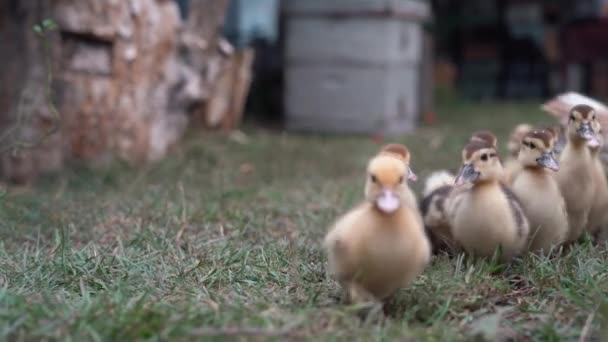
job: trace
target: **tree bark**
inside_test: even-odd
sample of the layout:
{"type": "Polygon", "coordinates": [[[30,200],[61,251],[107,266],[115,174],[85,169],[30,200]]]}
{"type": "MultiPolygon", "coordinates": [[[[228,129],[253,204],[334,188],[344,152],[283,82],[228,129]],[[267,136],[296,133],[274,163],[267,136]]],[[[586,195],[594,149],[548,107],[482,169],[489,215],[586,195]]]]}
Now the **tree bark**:
{"type": "Polygon", "coordinates": [[[176,2],[172,0],[53,0],[10,0],[0,2],[0,45],[7,72],[0,73],[0,106],[5,109],[0,118],[1,127],[5,129],[15,126],[22,90],[28,106],[20,106],[31,118],[19,133],[19,139],[28,139],[41,134],[48,125],[49,111],[44,96],[46,71],[40,43],[31,27],[46,18],[56,20],[59,31],[48,37],[53,48],[50,56],[56,61],[54,95],[62,120],[62,129],[36,148],[23,150],[17,155],[2,155],[2,176],[16,182],[28,181],[41,172],[60,169],[64,161],[76,159],[97,165],[119,158],[135,164],[161,159],[183,134],[192,113],[204,117],[207,100],[222,72],[222,65],[231,53],[229,45],[220,44],[220,30],[227,8],[228,0],[199,0],[191,1],[187,20],[182,22],[176,2]]]}

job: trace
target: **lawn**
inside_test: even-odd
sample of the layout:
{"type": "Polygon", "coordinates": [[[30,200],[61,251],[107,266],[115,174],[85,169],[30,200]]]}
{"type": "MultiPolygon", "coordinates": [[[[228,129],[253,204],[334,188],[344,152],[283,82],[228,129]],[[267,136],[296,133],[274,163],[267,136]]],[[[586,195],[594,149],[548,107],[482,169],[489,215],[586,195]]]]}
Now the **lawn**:
{"type": "MultiPolygon", "coordinates": [[[[561,341],[577,341],[581,336],[606,336],[608,297],[608,253],[585,242],[555,258],[527,256],[506,267],[483,260],[437,257],[411,287],[401,290],[387,307],[387,315],[373,314],[362,320],[354,308],[340,303],[340,288],[325,275],[326,260],[320,243],[331,221],[361,199],[365,162],[381,145],[370,138],[290,134],[246,126],[247,141],[209,133],[192,136],[166,160],[138,171],[120,164],[96,172],[75,165],[61,175],[45,177],[31,191],[11,191],[0,200],[0,330],[2,340],[116,340],[233,339],[239,336],[261,339],[324,339],[458,341],[474,338],[561,341]]],[[[439,122],[431,127],[421,127],[416,133],[393,140],[407,144],[412,151],[412,167],[421,180],[414,187],[419,192],[425,177],[434,169],[459,167],[460,149],[470,132],[477,129],[495,130],[503,146],[509,130],[518,122],[552,122],[535,104],[471,104],[447,101],[437,107],[439,122]]]]}

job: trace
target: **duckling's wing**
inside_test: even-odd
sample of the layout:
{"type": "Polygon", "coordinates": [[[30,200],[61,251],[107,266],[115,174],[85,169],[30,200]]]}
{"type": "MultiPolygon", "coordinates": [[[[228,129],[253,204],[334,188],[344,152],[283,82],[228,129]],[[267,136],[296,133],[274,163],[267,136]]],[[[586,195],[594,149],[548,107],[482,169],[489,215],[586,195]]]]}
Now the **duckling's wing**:
{"type": "Polygon", "coordinates": [[[464,184],[454,187],[450,193],[446,201],[445,210],[446,216],[448,220],[452,217],[459,211],[464,199],[467,195],[471,193],[472,184],[468,183],[469,184],[464,184]]]}
{"type": "Polygon", "coordinates": [[[422,218],[427,235],[435,251],[446,249],[450,249],[452,245],[451,236],[447,214],[447,202],[454,187],[450,185],[444,185],[434,190],[421,201],[420,206],[422,218]]]}
{"type": "Polygon", "coordinates": [[[423,198],[420,204],[420,208],[423,219],[426,225],[428,220],[429,223],[438,220],[444,220],[445,216],[445,202],[454,187],[449,185],[444,185],[434,190],[430,194],[423,198]]]}
{"type": "Polygon", "coordinates": [[[566,220],[567,222],[568,218],[568,213],[566,203],[564,198],[562,197],[564,196],[560,196],[560,205],[563,216],[566,220]]]}
{"type": "Polygon", "coordinates": [[[501,184],[501,189],[506,197],[510,207],[512,215],[515,221],[517,229],[517,234],[519,238],[526,238],[529,233],[529,222],[527,217],[523,209],[521,202],[517,196],[507,185],[501,184]]]}
{"type": "Polygon", "coordinates": [[[446,170],[434,171],[426,180],[422,194],[423,198],[431,195],[431,193],[441,187],[448,185],[453,185],[455,182],[455,178],[454,174],[446,170]]]}

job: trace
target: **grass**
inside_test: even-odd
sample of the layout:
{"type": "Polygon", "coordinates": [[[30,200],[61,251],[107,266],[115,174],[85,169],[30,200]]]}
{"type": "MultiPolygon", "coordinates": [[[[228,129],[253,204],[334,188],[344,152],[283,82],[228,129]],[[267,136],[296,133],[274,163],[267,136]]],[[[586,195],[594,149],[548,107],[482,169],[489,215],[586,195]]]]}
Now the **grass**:
{"type": "MultiPolygon", "coordinates": [[[[288,134],[248,127],[249,143],[242,144],[223,136],[208,133],[192,137],[164,161],[137,171],[121,164],[96,172],[76,165],[60,175],[46,177],[32,190],[7,194],[0,202],[0,334],[4,340],[149,340],[232,339],[242,336],[257,339],[387,340],[458,341],[476,338],[557,341],[573,341],[582,336],[606,337],[608,297],[608,253],[584,242],[558,258],[527,256],[506,267],[486,260],[435,257],[425,273],[409,288],[401,290],[388,306],[388,316],[371,315],[362,321],[353,308],[339,303],[339,286],[325,276],[326,259],[319,244],[330,222],[362,198],[362,175],[367,158],[380,147],[368,137],[338,137],[288,134]]],[[[433,169],[458,166],[461,147],[471,130],[486,128],[494,130],[503,142],[512,126],[520,121],[547,122],[549,117],[530,104],[473,104],[446,102],[438,108],[439,124],[395,140],[411,147],[414,169],[422,179],[433,169]]]]}

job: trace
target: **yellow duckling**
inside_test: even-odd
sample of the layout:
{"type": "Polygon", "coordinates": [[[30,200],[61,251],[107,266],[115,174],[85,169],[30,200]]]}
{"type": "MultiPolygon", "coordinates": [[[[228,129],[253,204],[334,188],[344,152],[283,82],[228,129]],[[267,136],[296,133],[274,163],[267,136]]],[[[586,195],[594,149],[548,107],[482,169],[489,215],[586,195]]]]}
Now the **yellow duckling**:
{"type": "MultiPolygon", "coordinates": [[[[459,249],[453,238],[445,209],[446,201],[454,187],[455,177],[447,171],[438,171],[431,174],[426,180],[420,207],[425,227],[431,241],[434,253],[441,251],[450,253],[455,252],[459,249]]],[[[497,144],[497,138],[492,132],[485,130],[481,130],[473,133],[468,142],[475,142],[486,143],[496,148],[497,144]]]]}
{"type": "MultiPolygon", "coordinates": [[[[404,150],[404,145],[398,144],[386,144],[381,151],[382,154],[388,155],[392,155],[395,157],[403,160],[408,168],[409,170],[409,152],[406,147],[404,150]],[[405,154],[408,158],[407,160],[403,159],[405,154]]],[[[408,206],[414,208],[418,211],[418,204],[416,196],[414,192],[411,188],[407,187],[407,188],[402,189],[403,197],[403,202],[408,206]]],[[[410,170],[410,172],[408,175],[408,180],[415,182],[417,181],[417,177],[415,173],[410,170]]]]}
{"type": "Polygon", "coordinates": [[[391,144],[387,146],[371,159],[367,168],[367,177],[365,187],[365,201],[337,220],[325,238],[324,246],[328,254],[330,274],[337,279],[346,291],[351,302],[382,301],[402,287],[406,286],[417,276],[422,273],[431,258],[431,246],[424,232],[421,219],[414,203],[408,203],[413,197],[406,180],[414,180],[415,176],[409,167],[410,155],[406,147],[402,145],[391,144]]]}
{"type": "Polygon", "coordinates": [[[519,254],[524,250],[529,232],[529,224],[518,199],[505,185],[501,184],[504,172],[495,147],[483,142],[471,142],[464,147],[462,154],[463,164],[456,180],[456,186],[448,199],[447,212],[454,239],[460,245],[470,254],[479,256],[490,257],[500,248],[502,261],[508,261],[519,254]],[[459,184],[470,184],[470,186],[458,187],[459,184]]]}
{"type": "Polygon", "coordinates": [[[604,139],[602,133],[600,121],[592,123],[592,128],[595,134],[597,140],[597,144],[594,143],[589,146],[593,160],[593,170],[594,194],[591,208],[589,214],[587,228],[589,233],[595,237],[597,242],[601,243],[605,243],[608,233],[608,184],[604,167],[599,155],[604,145],[604,139]]]}
{"type": "Polygon", "coordinates": [[[567,142],[560,156],[560,169],[555,176],[565,201],[568,217],[569,233],[565,243],[572,243],[579,239],[587,224],[595,193],[594,188],[594,158],[589,147],[594,148],[598,146],[599,142],[591,126],[597,125],[597,120],[594,109],[587,105],[575,105],[570,112],[566,131],[567,137],[567,142]]]}
{"type": "Polygon", "coordinates": [[[447,171],[438,171],[433,173],[427,178],[420,207],[425,229],[431,241],[432,248],[434,253],[442,251],[450,253],[457,251],[457,246],[452,236],[449,222],[447,216],[445,205],[448,198],[454,186],[455,177],[447,171]]]}
{"type": "Polygon", "coordinates": [[[557,246],[564,242],[568,233],[567,213],[563,198],[553,174],[559,170],[559,164],[554,155],[553,151],[556,138],[550,130],[533,130],[524,135],[518,157],[521,168],[513,182],[512,189],[520,200],[530,224],[530,233],[529,250],[535,252],[548,252],[552,247],[557,246]]]}

